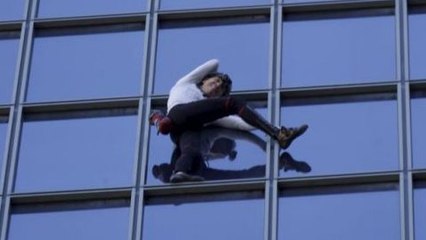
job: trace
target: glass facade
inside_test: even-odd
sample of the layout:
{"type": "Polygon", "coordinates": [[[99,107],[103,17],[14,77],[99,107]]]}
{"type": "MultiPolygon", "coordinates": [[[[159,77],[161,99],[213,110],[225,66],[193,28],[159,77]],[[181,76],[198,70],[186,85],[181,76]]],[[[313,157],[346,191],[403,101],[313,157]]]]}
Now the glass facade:
{"type": "Polygon", "coordinates": [[[425,40],[426,4],[421,1],[244,0],[96,0],[90,1],[54,0],[0,0],[0,223],[0,240],[47,239],[100,239],[129,240],[164,239],[252,239],[267,240],[290,239],[371,239],[424,240],[426,159],[425,137],[426,103],[425,40]],[[149,122],[151,111],[166,111],[170,90],[177,81],[198,66],[211,59],[218,59],[218,71],[228,74],[232,80],[232,96],[243,100],[266,120],[278,127],[292,128],[308,123],[309,129],[286,149],[280,148],[275,139],[260,130],[244,131],[210,125],[198,128],[193,132],[199,141],[190,146],[197,150],[197,160],[192,167],[203,177],[203,181],[170,183],[170,178],[182,153],[173,136],[160,134],[149,122]]]}

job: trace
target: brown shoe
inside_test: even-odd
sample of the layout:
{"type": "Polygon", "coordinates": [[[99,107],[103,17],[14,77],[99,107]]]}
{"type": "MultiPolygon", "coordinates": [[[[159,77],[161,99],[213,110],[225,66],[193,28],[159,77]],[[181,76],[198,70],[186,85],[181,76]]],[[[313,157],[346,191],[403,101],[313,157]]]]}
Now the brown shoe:
{"type": "Polygon", "coordinates": [[[308,129],[308,125],[305,124],[301,126],[296,128],[288,128],[282,127],[278,134],[277,139],[278,142],[281,148],[286,149],[289,147],[293,140],[300,136],[301,135],[308,129]]]}

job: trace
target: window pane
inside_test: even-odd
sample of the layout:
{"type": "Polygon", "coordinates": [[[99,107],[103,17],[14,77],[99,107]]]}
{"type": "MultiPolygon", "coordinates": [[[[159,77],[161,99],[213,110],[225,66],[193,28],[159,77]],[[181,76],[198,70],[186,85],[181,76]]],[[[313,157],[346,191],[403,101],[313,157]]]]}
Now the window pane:
{"type": "Polygon", "coordinates": [[[200,239],[207,240],[228,239],[263,240],[264,204],[263,199],[213,199],[206,199],[206,197],[199,197],[198,201],[187,197],[190,200],[184,201],[177,199],[170,199],[165,203],[157,205],[147,205],[144,209],[143,240],[158,239],[177,239],[198,240],[200,239]]]}
{"type": "Polygon", "coordinates": [[[424,24],[426,20],[426,14],[413,14],[409,16],[409,27],[410,61],[410,79],[426,79],[426,68],[424,67],[424,63],[426,60],[426,47],[424,43],[426,42],[426,33],[424,30],[424,24]]]}
{"type": "Polygon", "coordinates": [[[8,125],[6,121],[5,123],[0,115],[0,174],[2,171],[3,164],[4,158],[6,141],[6,137],[8,125]]]}
{"type": "Polygon", "coordinates": [[[344,18],[313,20],[296,20],[284,21],[283,28],[283,70],[282,85],[286,87],[292,87],[322,85],[387,81],[395,80],[395,43],[394,16],[381,16],[378,17],[344,18]]]}
{"type": "Polygon", "coordinates": [[[382,191],[378,192],[352,193],[330,194],[323,194],[307,196],[292,196],[279,198],[279,224],[278,239],[296,240],[311,239],[335,239],[356,240],[360,239],[369,240],[383,239],[396,240],[400,240],[399,199],[399,193],[396,191],[382,191]]]}
{"type": "Polygon", "coordinates": [[[33,46],[33,53],[27,98],[28,101],[47,101],[113,97],[134,96],[139,94],[141,73],[143,44],[143,31],[135,31],[123,32],[100,32],[92,34],[57,35],[45,34],[35,38],[33,46]]]}
{"type": "Polygon", "coordinates": [[[119,187],[130,186],[132,182],[132,169],[134,164],[136,125],[136,116],[121,116],[115,117],[72,119],[67,119],[44,121],[32,121],[24,122],[23,126],[15,190],[17,192],[63,190],[87,188],[119,187]]]}
{"type": "MultiPolygon", "coordinates": [[[[281,113],[285,126],[298,126],[304,123],[309,125],[308,131],[294,142],[289,149],[295,159],[308,162],[312,168],[311,175],[349,173],[371,171],[397,170],[398,166],[398,142],[397,119],[397,103],[393,101],[376,101],[368,102],[324,104],[305,106],[284,107],[281,113]]],[[[279,175],[287,177],[294,176],[292,172],[286,172],[279,175]]]]}
{"type": "MultiPolygon", "coordinates": [[[[7,37],[5,39],[4,34],[0,33],[0,91],[0,104],[11,103],[12,98],[13,84],[15,76],[17,59],[18,55],[19,39],[15,38],[7,37]]],[[[10,33],[9,36],[15,35],[14,33],[10,33]]]]}
{"type": "Polygon", "coordinates": [[[272,2],[269,0],[214,0],[195,1],[191,0],[178,0],[180,1],[172,0],[161,0],[160,3],[160,8],[165,10],[172,9],[184,9],[201,8],[218,7],[241,6],[246,6],[264,4],[269,4],[272,2]]]}
{"type": "Polygon", "coordinates": [[[25,0],[1,0],[0,3],[0,21],[5,21],[23,19],[24,15],[24,8],[25,0]]]}
{"type": "Polygon", "coordinates": [[[40,0],[38,11],[38,17],[56,17],[79,16],[91,15],[108,14],[133,13],[144,11],[146,10],[146,0],[92,0],[88,1],[84,0],[40,0]]]}
{"type": "Polygon", "coordinates": [[[249,24],[212,26],[185,28],[165,28],[160,30],[158,34],[158,46],[156,67],[154,89],[155,93],[167,94],[176,81],[209,59],[216,58],[220,61],[219,71],[228,73],[233,80],[233,90],[241,90],[267,88],[268,80],[269,24],[265,23],[253,23],[249,24]]]}
{"type": "Polygon", "coordinates": [[[64,240],[91,240],[96,239],[123,240],[128,239],[129,207],[98,207],[91,209],[88,207],[81,209],[49,209],[49,205],[44,204],[43,209],[41,210],[22,212],[12,212],[10,219],[10,224],[8,236],[8,240],[42,239],[49,240],[59,239],[64,240]]]}
{"type": "Polygon", "coordinates": [[[416,189],[414,192],[414,206],[415,224],[414,222],[415,228],[415,239],[417,240],[426,239],[426,230],[424,226],[426,225],[426,188],[421,188],[423,189],[416,189]]]}
{"type": "MultiPolygon", "coordinates": [[[[240,131],[224,128],[216,127],[204,128],[199,132],[200,142],[200,152],[205,160],[193,167],[198,170],[197,173],[205,178],[205,181],[263,177],[265,176],[266,156],[266,135],[259,131],[250,132],[240,131]]],[[[176,150],[169,136],[160,135],[156,136],[156,127],[151,127],[150,142],[149,160],[147,176],[147,183],[151,184],[168,183],[174,167],[173,163],[181,154],[176,150]]],[[[266,115],[266,109],[257,109],[261,114],[266,115]]]]}
{"type": "Polygon", "coordinates": [[[413,163],[414,168],[426,168],[426,142],[424,141],[424,137],[426,133],[426,128],[425,124],[426,118],[426,98],[418,98],[416,99],[412,99],[411,103],[412,125],[412,129],[413,163]]]}

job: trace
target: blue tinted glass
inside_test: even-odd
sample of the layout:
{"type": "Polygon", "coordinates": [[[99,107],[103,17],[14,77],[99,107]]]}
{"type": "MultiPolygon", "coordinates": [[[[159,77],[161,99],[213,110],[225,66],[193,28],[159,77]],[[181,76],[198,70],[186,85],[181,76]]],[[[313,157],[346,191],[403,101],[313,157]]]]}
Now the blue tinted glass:
{"type": "Polygon", "coordinates": [[[383,192],[353,193],[304,196],[281,197],[279,201],[279,212],[278,239],[298,240],[303,239],[334,239],[357,240],[361,239],[370,240],[384,239],[395,240],[400,240],[399,197],[399,193],[395,191],[385,191],[383,192]]]}
{"type": "Polygon", "coordinates": [[[426,47],[424,43],[426,42],[426,33],[424,29],[426,18],[426,14],[414,14],[409,16],[409,27],[410,61],[410,79],[426,79],[426,68],[424,67],[424,63],[426,60],[426,47]]]}
{"type": "Polygon", "coordinates": [[[54,17],[77,16],[108,14],[133,13],[144,11],[146,10],[146,0],[92,0],[88,1],[84,0],[40,0],[38,11],[38,17],[54,17]]]}
{"type": "Polygon", "coordinates": [[[0,120],[0,173],[1,173],[3,165],[5,150],[6,136],[8,124],[6,123],[1,122],[1,118],[0,120]]]}
{"type": "Polygon", "coordinates": [[[415,224],[414,222],[415,230],[415,239],[417,240],[426,239],[426,228],[424,227],[426,224],[426,189],[422,188],[424,189],[416,189],[414,192],[414,206],[415,224]]]}
{"type": "Polygon", "coordinates": [[[139,94],[140,87],[143,45],[143,31],[131,31],[127,32],[115,32],[91,34],[46,36],[36,37],[34,41],[28,92],[27,101],[46,101],[114,97],[133,96],[139,94]]]}
{"type": "MultiPolygon", "coordinates": [[[[282,111],[282,117],[285,126],[292,127],[307,123],[309,127],[305,134],[296,139],[288,150],[296,160],[305,161],[312,167],[311,175],[349,173],[354,172],[394,170],[398,168],[398,142],[397,119],[397,103],[393,101],[376,101],[372,102],[344,103],[314,105],[306,106],[284,107],[282,111]]],[[[279,175],[287,177],[294,176],[295,172],[284,172],[279,175]]]]}
{"type": "Polygon", "coordinates": [[[144,208],[143,240],[160,239],[214,240],[221,239],[236,239],[259,240],[263,239],[264,207],[264,201],[260,199],[213,201],[207,201],[202,199],[197,202],[186,202],[172,201],[168,204],[156,205],[149,205],[144,208]]]}
{"type": "MultiPolygon", "coordinates": [[[[317,2],[325,2],[336,1],[334,0],[282,0],[283,3],[302,3],[317,2]]],[[[346,1],[354,1],[352,0],[343,0],[346,1]]]]}
{"type": "Polygon", "coordinates": [[[176,81],[209,59],[216,58],[220,61],[219,71],[224,72],[229,74],[233,81],[233,90],[241,90],[267,88],[268,80],[269,24],[265,23],[251,23],[253,24],[231,25],[198,27],[161,29],[158,34],[158,45],[154,89],[155,93],[167,94],[176,81]]]}
{"type": "MultiPolygon", "coordinates": [[[[264,177],[266,164],[266,141],[265,134],[259,131],[249,132],[217,127],[210,127],[199,131],[196,135],[199,139],[200,144],[199,149],[204,161],[195,165],[200,167],[193,167],[198,169],[197,173],[205,178],[206,181],[264,177]]],[[[151,130],[149,160],[147,172],[147,183],[151,184],[168,183],[171,174],[174,169],[174,162],[178,160],[181,154],[174,146],[169,136],[161,135],[157,136],[155,126],[151,130]]],[[[260,109],[260,113],[266,114],[266,109],[260,109]]]]}
{"type": "Polygon", "coordinates": [[[0,21],[4,21],[13,20],[23,19],[24,13],[24,5],[26,1],[24,0],[1,0],[0,3],[0,21]]]}
{"type": "Polygon", "coordinates": [[[77,239],[82,240],[102,239],[109,240],[128,239],[129,207],[120,207],[118,208],[105,208],[68,210],[39,212],[19,213],[12,214],[10,218],[10,224],[8,240],[40,239],[51,240],[57,239],[68,240],[73,240],[77,239]]]}
{"type": "Polygon", "coordinates": [[[426,122],[426,98],[420,98],[418,99],[413,99],[411,102],[412,129],[412,142],[413,150],[412,148],[413,156],[413,164],[415,168],[426,168],[426,142],[424,141],[424,137],[426,133],[426,127],[424,123],[426,122]]]}
{"type": "Polygon", "coordinates": [[[0,96],[0,104],[10,103],[11,101],[13,88],[13,84],[15,76],[17,59],[19,43],[19,39],[2,39],[0,35],[0,96]]]}
{"type": "Polygon", "coordinates": [[[216,0],[204,0],[200,1],[200,0],[196,1],[190,0],[178,0],[180,1],[172,0],[160,0],[160,8],[163,9],[181,9],[202,8],[217,7],[240,6],[246,6],[262,4],[268,4],[272,2],[269,0],[224,0],[220,1],[216,0]]]}
{"type": "Polygon", "coordinates": [[[136,129],[136,116],[121,116],[118,117],[93,118],[24,122],[22,132],[15,189],[16,192],[77,189],[86,188],[120,187],[132,185],[132,170],[134,162],[136,129]]]}
{"type": "Polygon", "coordinates": [[[283,43],[282,86],[287,87],[306,86],[385,81],[395,80],[395,42],[394,17],[388,16],[372,17],[313,20],[284,21],[283,28],[283,43]]]}

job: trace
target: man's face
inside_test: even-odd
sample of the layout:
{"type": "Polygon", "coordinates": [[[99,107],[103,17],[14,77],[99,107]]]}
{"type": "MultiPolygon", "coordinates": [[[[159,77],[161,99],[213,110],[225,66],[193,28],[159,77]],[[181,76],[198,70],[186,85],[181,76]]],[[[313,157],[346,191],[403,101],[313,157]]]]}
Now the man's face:
{"type": "Polygon", "coordinates": [[[203,81],[203,83],[201,87],[201,89],[206,96],[209,97],[218,97],[223,95],[224,90],[222,87],[223,82],[222,81],[219,77],[215,76],[207,79],[203,81]]]}

